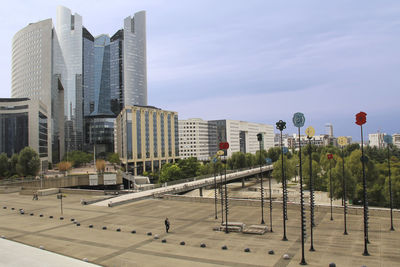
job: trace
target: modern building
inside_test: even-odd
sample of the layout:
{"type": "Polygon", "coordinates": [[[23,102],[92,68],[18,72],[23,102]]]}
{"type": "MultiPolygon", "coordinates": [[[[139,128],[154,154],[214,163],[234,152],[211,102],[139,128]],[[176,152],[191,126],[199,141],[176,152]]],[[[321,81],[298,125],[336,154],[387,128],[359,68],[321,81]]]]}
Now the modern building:
{"type": "Polygon", "coordinates": [[[400,134],[398,133],[396,133],[392,135],[393,141],[393,145],[398,146],[396,147],[400,148],[400,134]]]}
{"type": "MultiPolygon", "coordinates": [[[[325,134],[321,134],[323,135],[316,135],[311,139],[311,143],[312,145],[321,146],[326,146],[330,145],[334,146],[338,146],[337,139],[336,137],[325,134]]],[[[298,134],[292,134],[294,135],[287,137],[287,142],[288,148],[292,148],[297,149],[299,148],[299,141],[298,134]]],[[[309,141],[306,135],[301,135],[300,138],[300,143],[301,147],[305,146],[309,144],[309,141]]],[[[349,143],[352,141],[348,139],[349,143]]]]}
{"type": "Polygon", "coordinates": [[[63,137],[64,128],[63,119],[63,103],[64,93],[63,88],[57,79],[53,79],[52,59],[53,55],[53,27],[51,18],[35,23],[31,23],[27,26],[15,34],[12,41],[12,87],[11,96],[14,98],[28,98],[32,100],[40,101],[46,106],[48,117],[48,142],[49,146],[48,157],[51,162],[53,158],[58,159],[62,155],[64,150],[63,137]]]}
{"type": "Polygon", "coordinates": [[[194,157],[200,160],[204,161],[208,160],[215,155],[218,149],[217,138],[217,129],[216,125],[207,121],[197,118],[185,120],[179,120],[179,152],[180,158],[185,159],[190,157],[194,157]]]}
{"type": "Polygon", "coordinates": [[[178,113],[171,111],[167,111],[157,108],[149,106],[128,106],[123,109],[116,119],[116,133],[115,150],[118,154],[123,165],[127,167],[128,171],[137,175],[141,175],[144,171],[149,172],[158,171],[163,164],[175,162],[179,157],[179,144],[178,121],[178,113]]]}
{"type": "Polygon", "coordinates": [[[227,156],[229,157],[235,152],[251,153],[255,154],[257,150],[260,150],[260,144],[257,138],[257,134],[261,133],[263,135],[263,139],[261,143],[261,149],[267,150],[274,146],[274,134],[272,125],[248,122],[243,121],[231,120],[212,120],[208,122],[216,126],[217,130],[217,145],[221,142],[229,142],[229,148],[227,151],[227,156]]]}
{"type": "Polygon", "coordinates": [[[34,149],[39,155],[41,162],[41,170],[47,170],[48,166],[49,156],[51,152],[51,147],[49,144],[48,132],[49,122],[47,108],[45,104],[39,100],[31,100],[28,98],[0,98],[0,153],[6,153],[9,158],[15,153],[19,153],[24,148],[28,146],[34,149]]]}
{"type": "Polygon", "coordinates": [[[385,146],[384,139],[384,135],[385,137],[386,133],[382,133],[378,132],[379,133],[370,134],[368,135],[369,141],[369,146],[373,147],[384,148],[385,146]]]}
{"type": "MultiPolygon", "coordinates": [[[[101,136],[99,133],[95,133],[96,127],[87,127],[91,122],[103,119],[103,124],[109,124],[109,119],[116,117],[125,106],[140,105],[147,105],[147,74],[146,51],[146,25],[145,10],[124,19],[123,28],[117,31],[111,38],[107,35],[101,35],[94,37],[83,25],[82,17],[78,13],[72,14],[68,8],[60,6],[57,9],[57,16],[55,28],[51,19],[30,24],[14,35],[13,42],[12,65],[12,97],[27,97],[40,100],[47,106],[50,118],[49,123],[49,143],[52,143],[54,155],[49,157],[55,162],[60,160],[66,151],[90,149],[94,146],[94,137],[86,138],[90,134],[101,136]]],[[[101,142],[108,142],[109,138],[105,137],[101,142]]],[[[114,147],[112,142],[106,147],[114,147]]]]}

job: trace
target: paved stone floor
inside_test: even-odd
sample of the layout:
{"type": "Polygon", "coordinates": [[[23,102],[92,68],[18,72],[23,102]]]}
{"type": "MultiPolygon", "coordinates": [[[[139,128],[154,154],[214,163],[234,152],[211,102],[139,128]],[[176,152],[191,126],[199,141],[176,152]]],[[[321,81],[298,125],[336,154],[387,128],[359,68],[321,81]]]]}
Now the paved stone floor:
{"type": "MultiPolygon", "coordinates": [[[[155,199],[145,200],[112,208],[80,205],[80,199],[89,199],[89,196],[69,195],[63,199],[64,220],[60,220],[60,202],[55,195],[42,197],[37,201],[32,201],[32,197],[15,194],[0,194],[0,232],[5,238],[36,247],[44,246],[47,250],[78,259],[88,258],[89,262],[105,266],[294,266],[298,266],[301,258],[300,227],[300,213],[295,210],[289,210],[287,226],[287,242],[282,241],[282,211],[275,208],[273,219],[273,232],[262,235],[247,235],[240,233],[213,232],[212,227],[220,224],[220,214],[218,220],[214,219],[214,204],[155,199]],[[171,232],[166,234],[164,230],[164,220],[167,216],[171,223],[171,232]],[[286,260],[281,257],[286,253],[290,255],[290,259],[286,260]],[[25,215],[19,215],[19,208],[24,208],[25,215]],[[80,226],[71,222],[72,217],[79,222],[80,226]],[[205,243],[207,248],[201,248],[200,243],[205,243]],[[275,255],[267,254],[273,248],[275,255]],[[250,248],[251,252],[244,252],[244,248],[250,248]],[[224,245],[228,246],[227,250],[220,249],[224,245]],[[185,241],[186,245],[180,245],[180,241],[185,241]],[[162,243],[161,239],[166,239],[167,243],[162,243]],[[101,230],[104,225],[108,230],[101,230]],[[153,239],[156,234],[160,239],[153,239]],[[94,228],[88,228],[91,223],[94,228]],[[153,235],[147,236],[148,231],[153,235]],[[135,235],[130,232],[136,230],[135,235]]],[[[308,237],[305,246],[305,257],[309,266],[328,266],[330,262],[335,262],[337,266],[400,266],[400,218],[395,219],[395,232],[389,231],[389,218],[370,217],[369,247],[370,257],[362,256],[363,248],[363,221],[361,215],[348,215],[348,236],[343,235],[343,214],[334,214],[334,221],[330,221],[329,213],[317,212],[316,217],[317,226],[314,230],[314,242],[315,252],[309,252],[310,242],[308,237]]],[[[229,220],[244,223],[248,225],[260,223],[260,207],[230,205],[229,220]]],[[[265,221],[269,224],[268,209],[265,208],[265,221]]],[[[307,220],[307,233],[309,233],[309,225],[307,220]]],[[[21,257],[25,257],[22,250],[21,257]]]]}

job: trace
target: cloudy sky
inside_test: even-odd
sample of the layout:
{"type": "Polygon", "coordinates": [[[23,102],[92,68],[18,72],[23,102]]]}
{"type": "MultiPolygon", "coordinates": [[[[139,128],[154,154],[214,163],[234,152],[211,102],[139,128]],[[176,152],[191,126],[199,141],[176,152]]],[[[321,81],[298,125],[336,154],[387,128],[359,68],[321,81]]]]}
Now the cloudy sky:
{"type": "Polygon", "coordinates": [[[280,119],[287,121],[289,134],[296,131],[291,121],[295,112],[305,113],[306,126],[314,126],[318,135],[325,132],[324,124],[332,122],[335,136],[350,135],[359,140],[359,126],[355,125],[355,114],[362,110],[368,113],[365,133],[382,132],[392,133],[400,132],[400,12],[400,0],[374,1],[370,0],[339,1],[277,1],[269,0],[233,1],[136,0],[90,1],[15,0],[2,3],[0,14],[1,31],[0,54],[0,97],[10,97],[11,83],[11,41],[14,34],[29,23],[49,18],[55,19],[57,5],[64,5],[83,17],[83,23],[94,36],[105,33],[112,35],[122,27],[124,18],[140,10],[147,11],[148,104],[179,113],[180,118],[231,119],[273,124],[280,119]]]}

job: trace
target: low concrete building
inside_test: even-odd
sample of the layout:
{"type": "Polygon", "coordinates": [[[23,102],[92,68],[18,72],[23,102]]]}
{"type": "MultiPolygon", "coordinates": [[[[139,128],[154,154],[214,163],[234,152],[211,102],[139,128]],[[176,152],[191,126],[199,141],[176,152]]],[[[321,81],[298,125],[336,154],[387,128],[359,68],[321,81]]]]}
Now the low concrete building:
{"type": "Polygon", "coordinates": [[[15,153],[19,153],[23,148],[28,146],[34,149],[39,155],[41,162],[41,170],[47,170],[48,167],[49,155],[51,155],[50,137],[48,135],[48,114],[47,107],[39,100],[31,100],[28,98],[0,98],[0,153],[6,153],[9,158],[15,153]]]}
{"type": "Polygon", "coordinates": [[[398,146],[396,147],[400,148],[400,134],[398,133],[396,133],[392,135],[393,141],[393,145],[398,146]]]}
{"type": "Polygon", "coordinates": [[[140,175],[145,171],[147,172],[159,170],[163,164],[175,162],[179,155],[178,115],[177,112],[162,110],[158,108],[149,106],[126,106],[116,118],[115,150],[118,154],[123,165],[127,166],[128,171],[136,175],[140,175]]]}
{"type": "Polygon", "coordinates": [[[384,135],[385,137],[386,133],[382,133],[378,132],[379,133],[369,134],[368,136],[369,142],[369,146],[374,147],[374,146],[380,148],[384,148],[385,146],[384,139],[384,135]]]}

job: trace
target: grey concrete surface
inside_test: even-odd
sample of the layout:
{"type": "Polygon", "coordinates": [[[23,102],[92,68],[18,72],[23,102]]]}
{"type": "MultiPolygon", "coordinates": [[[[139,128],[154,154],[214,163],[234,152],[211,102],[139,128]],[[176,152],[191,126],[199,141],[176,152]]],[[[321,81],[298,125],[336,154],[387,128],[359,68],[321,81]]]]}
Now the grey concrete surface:
{"type": "MultiPolygon", "coordinates": [[[[38,248],[43,245],[47,250],[81,260],[86,257],[89,262],[104,266],[293,266],[298,266],[301,258],[300,227],[300,212],[295,209],[289,209],[287,225],[287,242],[282,241],[282,212],[280,208],[273,209],[273,232],[262,235],[248,235],[241,233],[230,233],[216,232],[211,229],[222,221],[219,212],[217,221],[214,217],[214,204],[160,199],[149,199],[111,208],[98,206],[81,206],[80,199],[90,199],[90,196],[70,195],[63,199],[64,220],[60,220],[60,201],[54,196],[44,196],[33,202],[31,197],[14,193],[0,195],[0,236],[38,248]],[[171,223],[170,233],[165,233],[164,220],[167,216],[171,223]],[[18,213],[19,208],[26,210],[24,216],[18,213]],[[79,222],[80,226],[70,222],[72,218],[79,222]],[[283,259],[283,254],[289,254],[290,260],[283,259]],[[205,249],[200,247],[200,243],[206,243],[205,249]],[[267,254],[273,248],[275,255],[267,254]],[[220,249],[224,245],[228,246],[227,250],[220,249]],[[250,248],[250,252],[244,252],[244,248],[250,248]],[[180,245],[180,241],[185,241],[185,246],[180,245]],[[104,225],[108,230],[101,230],[104,225]],[[153,239],[156,234],[159,238],[153,239]],[[166,238],[166,243],[161,242],[166,238]]],[[[343,214],[334,213],[334,221],[330,221],[329,213],[323,210],[316,212],[316,226],[314,230],[314,242],[315,252],[308,252],[311,239],[307,238],[305,246],[306,251],[305,255],[308,266],[327,266],[333,261],[338,266],[398,266],[400,259],[400,218],[396,215],[394,232],[389,231],[390,221],[388,217],[370,216],[369,247],[370,257],[362,256],[363,248],[363,216],[352,214],[348,216],[348,235],[343,235],[343,214]]],[[[260,208],[253,206],[239,206],[231,202],[228,220],[252,225],[260,223],[260,208]]],[[[269,210],[266,204],[264,218],[269,227],[269,210]]],[[[309,215],[307,211],[307,232],[309,235],[309,215]]],[[[25,257],[22,250],[21,257],[25,257]]]]}

